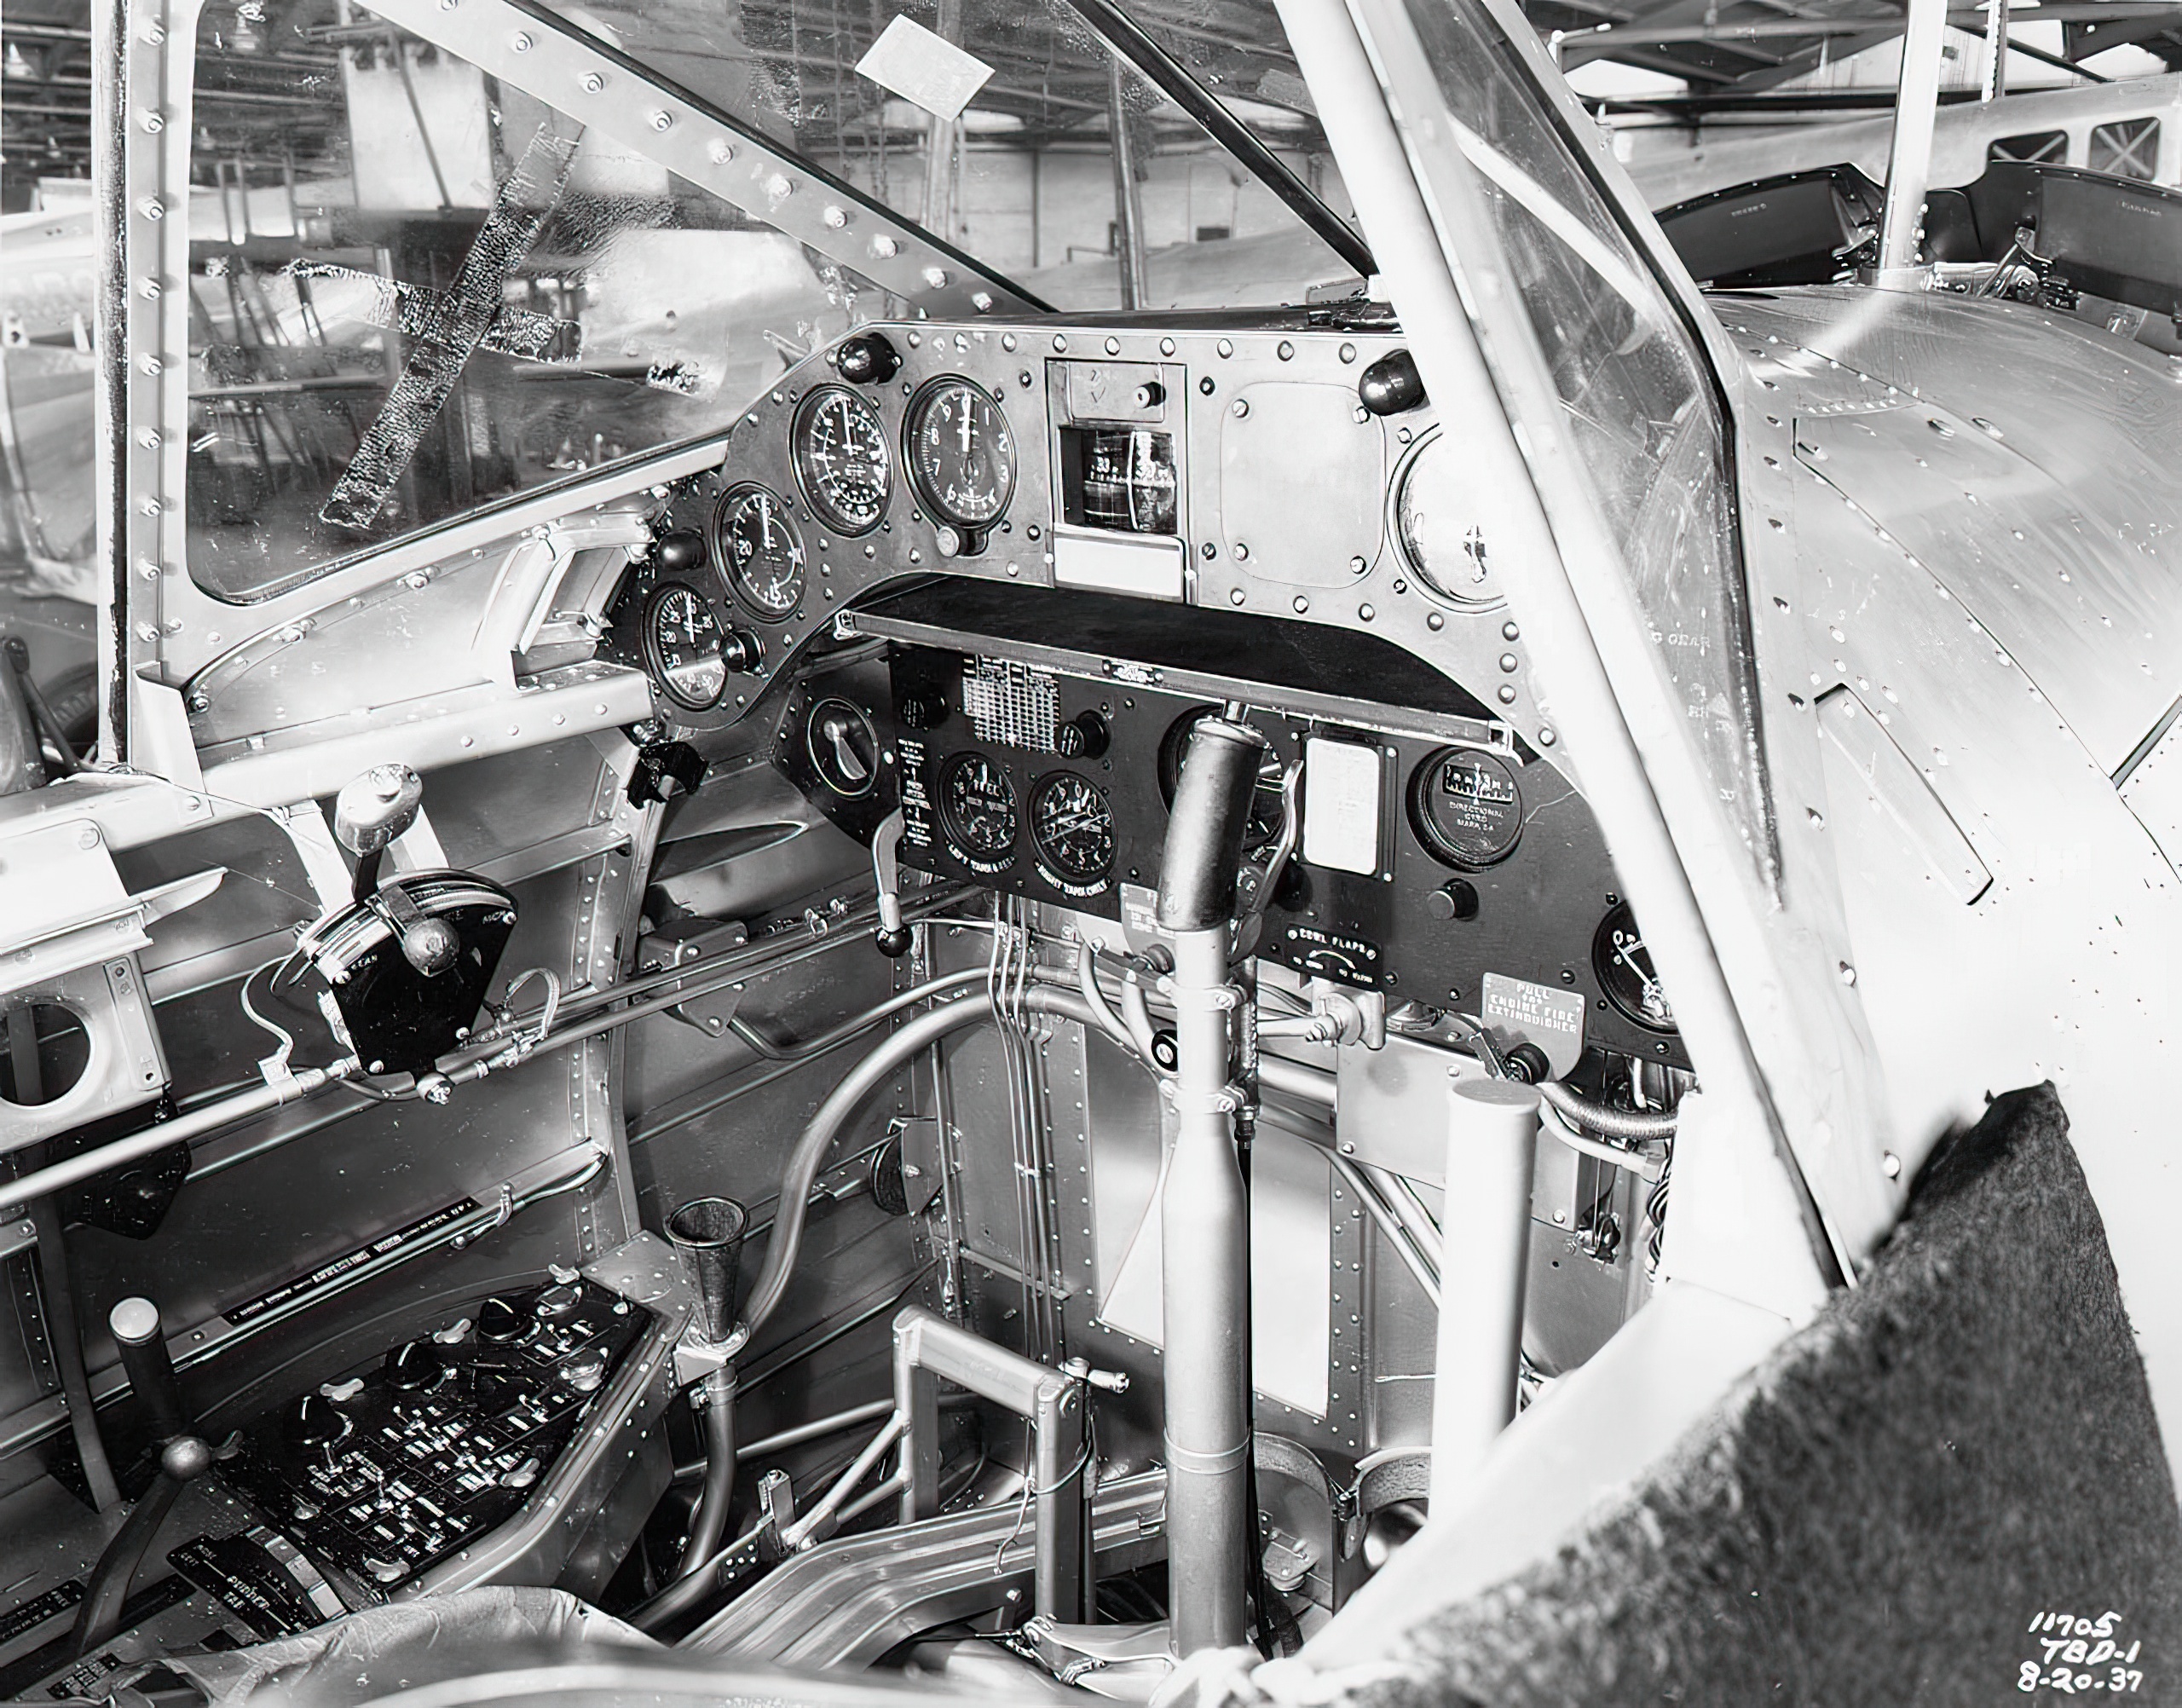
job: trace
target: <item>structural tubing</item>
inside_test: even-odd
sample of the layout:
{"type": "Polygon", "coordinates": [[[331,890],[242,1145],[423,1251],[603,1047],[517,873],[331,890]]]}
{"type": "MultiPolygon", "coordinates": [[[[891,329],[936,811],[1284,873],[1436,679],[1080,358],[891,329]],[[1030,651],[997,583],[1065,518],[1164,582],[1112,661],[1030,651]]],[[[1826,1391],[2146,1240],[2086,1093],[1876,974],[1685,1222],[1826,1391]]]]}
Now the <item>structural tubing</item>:
{"type": "Polygon", "coordinates": [[[1256,1530],[1250,1496],[1249,1267],[1245,1192],[1232,1129],[1232,1094],[1228,1083],[1232,1009],[1240,995],[1227,982],[1227,925],[1224,920],[1205,929],[1175,933],[1173,984],[1180,1062],[1171,1086],[1179,1116],[1161,1208],[1169,1601],[1175,1649],[1184,1657],[1203,1648],[1236,1647],[1248,1640],[1248,1576],[1256,1530]]]}
{"type": "Polygon", "coordinates": [[[1440,1293],[1432,1434],[1431,1501],[1435,1516],[1454,1509],[1486,1452],[1515,1416],[1539,1100],[1538,1088],[1513,1081],[1475,1078],[1453,1082],[1447,1102],[1447,1181],[1462,1185],[1446,1195],[1442,1225],[1440,1293]]]}

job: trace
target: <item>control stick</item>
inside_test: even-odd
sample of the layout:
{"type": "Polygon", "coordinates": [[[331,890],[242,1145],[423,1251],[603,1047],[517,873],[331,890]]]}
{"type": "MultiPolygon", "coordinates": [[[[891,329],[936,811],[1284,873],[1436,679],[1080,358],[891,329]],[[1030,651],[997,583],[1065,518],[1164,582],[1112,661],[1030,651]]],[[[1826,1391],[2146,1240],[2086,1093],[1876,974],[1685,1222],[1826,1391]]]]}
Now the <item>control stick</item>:
{"type": "Polygon", "coordinates": [[[904,920],[901,905],[898,847],[906,828],[905,813],[898,807],[881,822],[872,839],[871,849],[877,887],[878,927],[875,933],[875,943],[882,955],[897,960],[909,952],[913,937],[904,920]]]}
{"type": "Polygon", "coordinates": [[[1237,1100],[1230,1082],[1234,1014],[1241,998],[1228,979],[1229,932],[1237,910],[1237,881],[1251,799],[1267,744],[1256,730],[1224,718],[1207,718],[1196,724],[1185,753],[1164,843],[1157,921],[1174,936],[1177,1065],[1169,1085],[1179,1117],[1161,1203],[1169,1556],[1174,1646],[1178,1655],[1244,1643],[1248,1624],[1247,1576],[1256,1539],[1250,1476],[1249,1265],[1247,1198],[1232,1125],[1237,1100]]]}
{"type": "Polygon", "coordinates": [[[72,1653],[79,1657],[103,1644],[118,1630],[136,1574],[186,1485],[210,1470],[213,1456],[185,1411],[158,1307],[148,1299],[132,1297],[119,1301],[109,1314],[109,1324],[130,1384],[151,1417],[159,1443],[159,1472],[101,1555],[72,1630],[72,1653]]]}

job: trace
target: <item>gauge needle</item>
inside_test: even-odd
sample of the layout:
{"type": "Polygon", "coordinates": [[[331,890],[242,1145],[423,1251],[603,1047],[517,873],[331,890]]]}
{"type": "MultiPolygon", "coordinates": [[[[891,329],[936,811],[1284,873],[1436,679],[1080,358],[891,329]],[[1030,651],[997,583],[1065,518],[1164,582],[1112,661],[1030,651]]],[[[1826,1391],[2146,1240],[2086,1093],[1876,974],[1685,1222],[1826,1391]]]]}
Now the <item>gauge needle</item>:
{"type": "Polygon", "coordinates": [[[1615,953],[1617,957],[1642,981],[1648,987],[1654,983],[1656,975],[1638,965],[1631,956],[1627,946],[1617,944],[1615,953]]]}
{"type": "Polygon", "coordinates": [[[960,418],[961,428],[960,435],[961,455],[967,459],[972,448],[972,425],[970,411],[966,403],[960,418]]]}

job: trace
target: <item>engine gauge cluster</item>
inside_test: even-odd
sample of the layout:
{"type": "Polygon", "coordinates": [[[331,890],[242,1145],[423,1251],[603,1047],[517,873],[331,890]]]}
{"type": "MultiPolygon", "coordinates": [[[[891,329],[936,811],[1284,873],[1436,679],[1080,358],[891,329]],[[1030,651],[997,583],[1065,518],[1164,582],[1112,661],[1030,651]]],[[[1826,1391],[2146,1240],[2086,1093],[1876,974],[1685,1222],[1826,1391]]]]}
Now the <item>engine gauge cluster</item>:
{"type": "Polygon", "coordinates": [[[1013,863],[1019,822],[1014,788],[1005,770],[988,754],[973,751],[954,755],[940,770],[938,813],[941,828],[958,860],[973,871],[991,874],[1002,871],[1013,863]]]}
{"type": "Polygon", "coordinates": [[[1036,786],[1030,800],[1031,834],[1035,849],[1046,876],[1057,887],[1073,892],[1088,887],[1102,887],[1112,873],[1116,853],[1115,818],[1106,791],[1073,770],[1047,775],[1036,786]]]}

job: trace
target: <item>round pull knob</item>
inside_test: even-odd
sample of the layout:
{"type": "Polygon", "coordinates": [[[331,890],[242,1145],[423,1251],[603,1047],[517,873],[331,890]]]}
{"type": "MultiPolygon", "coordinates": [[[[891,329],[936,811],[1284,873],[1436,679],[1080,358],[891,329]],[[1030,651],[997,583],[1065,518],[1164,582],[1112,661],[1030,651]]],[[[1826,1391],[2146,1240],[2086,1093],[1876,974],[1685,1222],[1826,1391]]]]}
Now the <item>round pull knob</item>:
{"type": "Polygon", "coordinates": [[[667,534],[659,540],[655,551],[656,560],[661,570],[672,574],[682,574],[701,568],[707,559],[704,535],[694,530],[678,530],[667,534]]]}
{"type": "Polygon", "coordinates": [[[527,1331],[530,1324],[528,1317],[516,1306],[505,1299],[495,1296],[485,1301],[479,1309],[477,1322],[478,1334],[488,1342],[504,1342],[517,1339],[527,1331]]]}
{"type": "Polygon", "coordinates": [[[1474,885],[1466,880],[1456,879],[1430,892],[1425,899],[1426,910],[1436,920],[1468,921],[1475,918],[1479,911],[1479,896],[1474,885]]]}
{"type": "Polygon", "coordinates": [[[291,1441],[303,1446],[324,1446],[339,1440],[352,1425],[331,1401],[316,1393],[307,1393],[291,1404],[283,1429],[291,1441]]]}
{"type": "Polygon", "coordinates": [[[437,1349],[428,1341],[419,1340],[407,1343],[390,1353],[384,1360],[384,1372],[390,1386],[401,1392],[415,1394],[435,1385],[445,1374],[446,1365],[437,1349]]]}
{"type": "Polygon", "coordinates": [[[1133,395],[1134,406],[1139,409],[1150,409],[1158,407],[1163,401],[1166,395],[1164,384],[1157,380],[1150,380],[1136,387],[1133,395]]]}
{"type": "Polygon", "coordinates": [[[844,379],[857,384],[886,383],[901,367],[901,358],[890,342],[881,333],[863,333],[846,340],[834,352],[834,366],[844,379]]]}
{"type": "Polygon", "coordinates": [[[404,928],[400,941],[402,955],[418,972],[427,977],[435,977],[453,967],[460,949],[460,940],[451,925],[438,918],[423,918],[404,928]]]}

